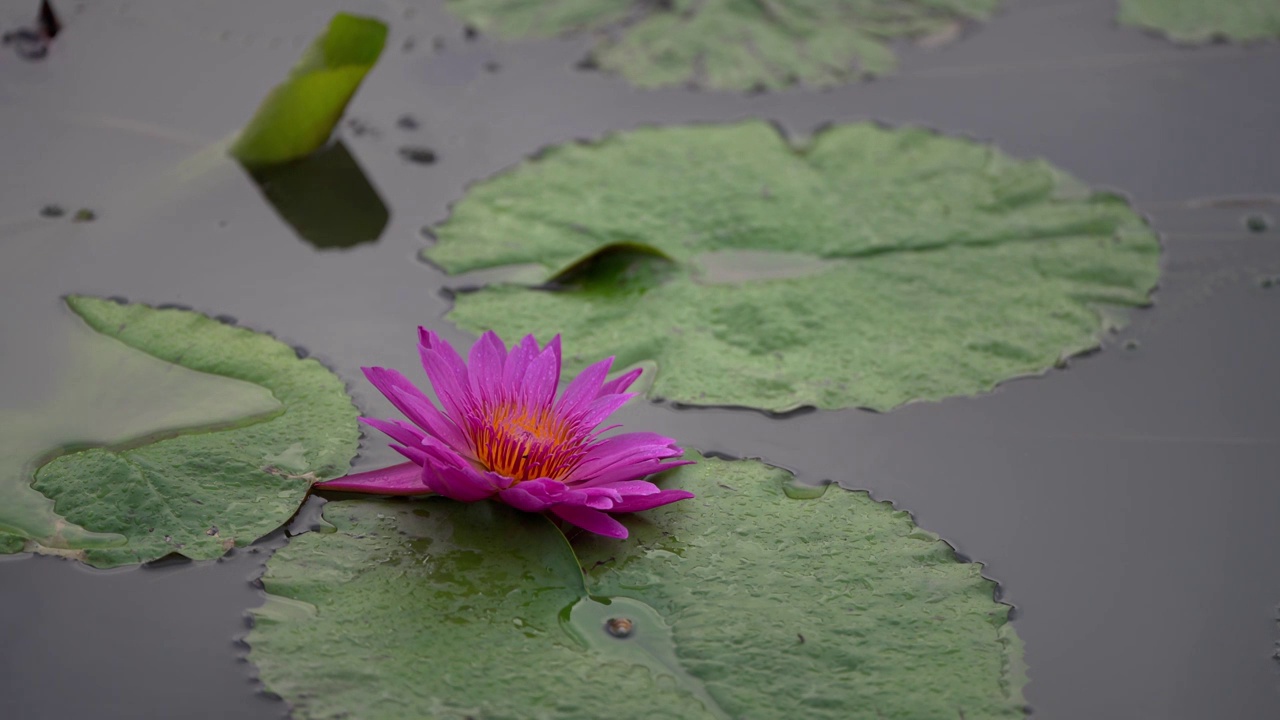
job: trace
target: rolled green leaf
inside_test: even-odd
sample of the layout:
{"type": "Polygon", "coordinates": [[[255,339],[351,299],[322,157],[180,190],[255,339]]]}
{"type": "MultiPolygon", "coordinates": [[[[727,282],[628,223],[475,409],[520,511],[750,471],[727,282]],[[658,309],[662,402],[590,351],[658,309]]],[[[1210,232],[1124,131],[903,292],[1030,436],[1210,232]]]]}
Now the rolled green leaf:
{"type": "Polygon", "coordinates": [[[377,61],[385,45],[387,26],[378,20],[339,13],[331,21],[326,32],[315,40],[284,82],[273,89],[229,150],[231,156],[246,166],[258,167],[286,162],[306,156],[324,145],[365,76],[377,61]]]}

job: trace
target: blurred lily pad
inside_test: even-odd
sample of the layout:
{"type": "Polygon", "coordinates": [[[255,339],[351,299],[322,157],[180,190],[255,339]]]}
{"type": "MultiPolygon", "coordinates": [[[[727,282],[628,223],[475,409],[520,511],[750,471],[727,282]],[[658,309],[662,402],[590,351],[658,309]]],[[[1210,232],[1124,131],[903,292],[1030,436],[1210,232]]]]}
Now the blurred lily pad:
{"type": "Polygon", "coordinates": [[[620,74],[636,85],[648,87],[688,84],[730,90],[777,88],[797,83],[823,88],[893,71],[897,62],[889,43],[904,37],[934,42],[957,35],[962,21],[987,18],[999,5],[1001,0],[670,0],[634,3],[611,0],[449,0],[446,6],[475,27],[510,37],[548,37],[571,33],[595,32],[599,39],[587,63],[620,74]]]}
{"type": "Polygon", "coordinates": [[[588,539],[578,546],[585,579],[570,547],[550,521],[493,503],[463,504],[437,498],[420,501],[357,500],[328,503],[324,516],[338,531],[297,537],[273,556],[264,579],[269,599],[255,614],[250,657],[268,688],[284,697],[299,720],[355,716],[371,720],[419,718],[840,718],[1022,718],[1021,646],[979,565],[959,563],[949,546],[913,525],[908,515],[853,491],[791,491],[791,475],[757,462],[705,461],[665,474],[664,486],[690,488],[699,498],[626,519],[633,538],[623,542],[588,539]]]}
{"type": "Polygon", "coordinates": [[[1220,39],[1236,41],[1249,41],[1280,37],[1280,3],[1275,0],[1120,0],[1119,22],[1124,25],[1153,29],[1176,41],[1187,43],[1205,43],[1220,39]]]}
{"type": "MultiPolygon", "coordinates": [[[[37,551],[72,555],[100,567],[150,561],[174,552],[197,560],[217,557],[233,546],[248,544],[286,522],[300,505],[312,481],[344,474],[357,445],[356,413],[341,381],[315,360],[301,360],[290,347],[266,335],[228,325],[196,313],[73,296],[66,303],[79,317],[62,356],[71,358],[53,398],[34,411],[6,410],[0,417],[4,465],[0,467],[0,533],[32,541],[37,551]]],[[[7,540],[0,546],[13,552],[22,548],[7,540]]]]}
{"type": "Polygon", "coordinates": [[[889,409],[910,401],[984,392],[1006,379],[1044,371],[1070,355],[1097,347],[1099,334],[1122,321],[1114,308],[1146,305],[1160,268],[1157,237],[1122,198],[1090,190],[1043,161],[1016,161],[987,146],[918,129],[891,130],[868,124],[833,127],[801,146],[788,142],[763,122],[734,125],[641,130],[613,135],[598,143],[562,145],[469,190],[425,256],[452,274],[510,266],[532,282],[510,281],[458,294],[451,319],[464,328],[515,337],[531,331],[544,340],[562,332],[575,370],[593,357],[616,355],[620,366],[648,360],[658,364],[652,395],[688,404],[749,406],[781,412],[803,406],[889,409]]]}
{"type": "Polygon", "coordinates": [[[339,13],[331,21],[325,33],[315,39],[284,82],[273,89],[228,151],[236,160],[249,167],[271,165],[301,158],[324,145],[365,76],[377,61],[384,47],[387,33],[387,26],[378,20],[339,13]]]}

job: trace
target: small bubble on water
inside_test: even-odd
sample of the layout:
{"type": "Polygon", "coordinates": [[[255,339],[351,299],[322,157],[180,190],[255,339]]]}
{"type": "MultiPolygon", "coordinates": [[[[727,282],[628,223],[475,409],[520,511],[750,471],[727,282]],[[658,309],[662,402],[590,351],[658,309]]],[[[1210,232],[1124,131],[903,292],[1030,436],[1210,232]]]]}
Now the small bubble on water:
{"type": "Polygon", "coordinates": [[[418,130],[419,124],[416,118],[409,114],[403,114],[397,121],[397,127],[403,130],[410,131],[418,130]]]}
{"type": "Polygon", "coordinates": [[[87,208],[81,208],[72,216],[72,221],[80,223],[85,222],[91,222],[97,218],[95,211],[87,208]]]}
{"type": "Polygon", "coordinates": [[[65,215],[65,210],[60,205],[54,204],[47,204],[40,209],[40,216],[48,218],[58,218],[65,215]]]}
{"type": "Polygon", "coordinates": [[[415,146],[407,146],[400,148],[399,153],[402,158],[410,162],[417,164],[431,164],[436,162],[437,156],[434,151],[428,148],[415,146]]]}
{"type": "Polygon", "coordinates": [[[623,617],[616,617],[607,619],[604,627],[605,631],[612,636],[618,638],[626,638],[631,636],[634,631],[634,624],[631,619],[623,617]]]}
{"type": "Polygon", "coordinates": [[[498,61],[489,60],[484,65],[484,69],[488,72],[493,73],[498,73],[501,69],[501,65],[498,61]]]}
{"type": "Polygon", "coordinates": [[[1129,339],[1124,342],[1123,347],[1126,350],[1132,351],[1137,350],[1140,346],[1140,341],[1133,339],[1129,339]]]}
{"type": "Polygon", "coordinates": [[[1269,229],[1272,224],[1272,220],[1268,216],[1259,214],[1247,216],[1244,220],[1245,227],[1252,232],[1263,232],[1269,229]]]}

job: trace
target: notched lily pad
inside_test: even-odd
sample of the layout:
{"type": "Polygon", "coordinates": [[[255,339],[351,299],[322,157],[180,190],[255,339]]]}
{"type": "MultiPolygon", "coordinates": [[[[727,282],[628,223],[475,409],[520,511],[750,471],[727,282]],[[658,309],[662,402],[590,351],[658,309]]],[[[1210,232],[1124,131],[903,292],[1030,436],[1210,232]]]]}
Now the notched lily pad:
{"type": "Polygon", "coordinates": [[[572,33],[594,32],[599,38],[585,65],[619,73],[638,86],[694,85],[727,90],[771,89],[799,83],[823,88],[893,71],[897,62],[889,44],[899,38],[913,38],[931,46],[958,35],[961,22],[987,18],[999,5],[1001,0],[672,0],[632,2],[617,0],[449,0],[447,6],[471,25],[509,37],[548,37],[572,33]]]}
{"type": "Polygon", "coordinates": [[[983,392],[1010,378],[1044,371],[1072,354],[1096,347],[1119,308],[1145,305],[1158,276],[1159,246],[1154,234],[1121,198],[1090,190],[1044,162],[1012,160],[990,147],[917,129],[891,130],[865,123],[827,129],[803,147],[794,147],[763,122],[736,125],[641,130],[551,149],[516,169],[472,188],[443,225],[425,256],[451,274],[519,267],[521,277],[457,296],[451,319],[467,329],[516,336],[532,331],[544,341],[562,332],[576,370],[589,358],[616,354],[619,365],[656,361],[654,395],[687,404],[748,406],[781,412],[803,406],[887,409],[912,401],[983,392]]]}
{"type": "Polygon", "coordinates": [[[836,490],[788,495],[789,474],[758,462],[706,460],[666,473],[662,485],[691,489],[698,499],[625,518],[633,538],[622,542],[575,538],[584,576],[570,547],[550,522],[494,503],[462,504],[438,498],[419,501],[356,500],[328,503],[324,514],[338,532],[299,536],[272,557],[263,581],[269,594],[247,642],[264,684],[290,702],[296,719],[356,716],[374,720],[406,718],[770,718],[1022,718],[1020,646],[978,565],[959,563],[949,546],[914,526],[907,515],[859,493],[836,490]]]}
{"type": "Polygon", "coordinates": [[[231,156],[246,166],[256,168],[285,162],[303,157],[324,145],[365,76],[377,61],[384,47],[387,33],[387,26],[378,20],[339,13],[331,21],[326,31],[314,41],[291,71],[287,79],[271,91],[229,150],[231,156]]]}
{"type": "Polygon", "coordinates": [[[215,558],[232,546],[248,544],[284,523],[300,505],[312,481],[344,473],[359,441],[355,410],[340,379],[314,360],[300,360],[292,349],[273,338],[187,311],[123,304],[73,295],[66,303],[83,321],[68,338],[69,364],[53,398],[35,412],[5,412],[1,418],[5,464],[0,467],[0,533],[32,540],[37,551],[69,554],[101,567],[149,561],[174,552],[195,559],[215,558]]]}
{"type": "Polygon", "coordinates": [[[1222,39],[1233,41],[1250,41],[1280,38],[1280,4],[1274,0],[1120,0],[1119,22],[1123,25],[1142,27],[1155,30],[1178,42],[1191,43],[1204,43],[1222,39]]]}

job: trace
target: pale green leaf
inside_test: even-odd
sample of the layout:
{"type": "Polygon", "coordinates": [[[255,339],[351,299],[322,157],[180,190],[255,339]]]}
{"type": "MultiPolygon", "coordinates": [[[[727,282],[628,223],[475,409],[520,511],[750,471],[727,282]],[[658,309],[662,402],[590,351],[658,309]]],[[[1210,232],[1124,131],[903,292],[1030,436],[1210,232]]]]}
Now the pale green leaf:
{"type": "Polygon", "coordinates": [[[463,504],[439,498],[417,501],[358,500],[329,503],[324,510],[336,533],[299,536],[273,556],[263,581],[269,595],[247,640],[264,684],[289,702],[298,720],[357,716],[369,720],[440,718],[616,718],[838,718],[842,720],[1022,717],[1021,648],[978,565],[959,563],[949,546],[913,525],[907,515],[860,494],[841,490],[790,492],[791,476],[761,463],[706,460],[665,474],[663,485],[692,489],[699,498],[629,517],[630,541],[577,537],[586,583],[569,547],[549,521],[493,503],[463,504]],[[618,639],[605,626],[620,617],[631,621],[631,636],[618,639]]]}
{"type": "Polygon", "coordinates": [[[1219,39],[1246,41],[1280,38],[1280,3],[1275,0],[1120,0],[1119,22],[1123,25],[1136,26],[1156,30],[1176,41],[1190,43],[1206,43],[1219,39]]]}
{"type": "Polygon", "coordinates": [[[312,481],[344,474],[358,442],[355,412],[341,380],[314,360],[300,360],[292,349],[271,337],[190,312],[73,296],[66,302],[82,320],[69,336],[65,355],[71,359],[52,399],[30,412],[6,411],[1,418],[5,463],[0,469],[0,531],[34,541],[37,551],[67,553],[102,567],[153,560],[173,552],[195,559],[216,558],[231,546],[248,544],[284,523],[297,510],[312,481]]]}
{"type": "Polygon", "coordinates": [[[652,395],[688,404],[751,406],[780,412],[802,406],[892,408],[906,402],[985,392],[1004,380],[1049,369],[1063,358],[1097,346],[1099,334],[1117,325],[1113,308],[1145,305],[1159,273],[1159,243],[1141,218],[1118,196],[1094,194],[1042,161],[1016,161],[987,146],[916,129],[890,130],[867,124],[834,127],[798,149],[762,122],[734,126],[646,129],[612,136],[598,143],[556,147],[508,173],[473,187],[442,226],[426,256],[451,274],[510,266],[526,277],[533,265],[550,287],[502,284],[458,295],[451,319],[471,331],[494,330],[504,337],[563,335],[573,371],[597,357],[616,354],[619,366],[650,360],[658,364],[652,395]]]}
{"type": "Polygon", "coordinates": [[[691,84],[720,89],[776,88],[799,82],[811,86],[830,86],[892,71],[897,63],[889,44],[899,38],[941,38],[955,35],[962,21],[989,17],[1001,0],[673,0],[669,2],[626,3],[615,0],[449,0],[448,8],[477,27],[511,37],[546,37],[569,33],[597,31],[600,38],[590,57],[595,65],[621,74],[640,87],[691,84]]]}
{"type": "Polygon", "coordinates": [[[258,167],[295,160],[309,154],[324,145],[365,76],[377,61],[384,47],[387,33],[387,25],[377,20],[340,13],[333,18],[324,34],[316,38],[284,82],[273,89],[230,148],[229,153],[244,165],[258,167]]]}

